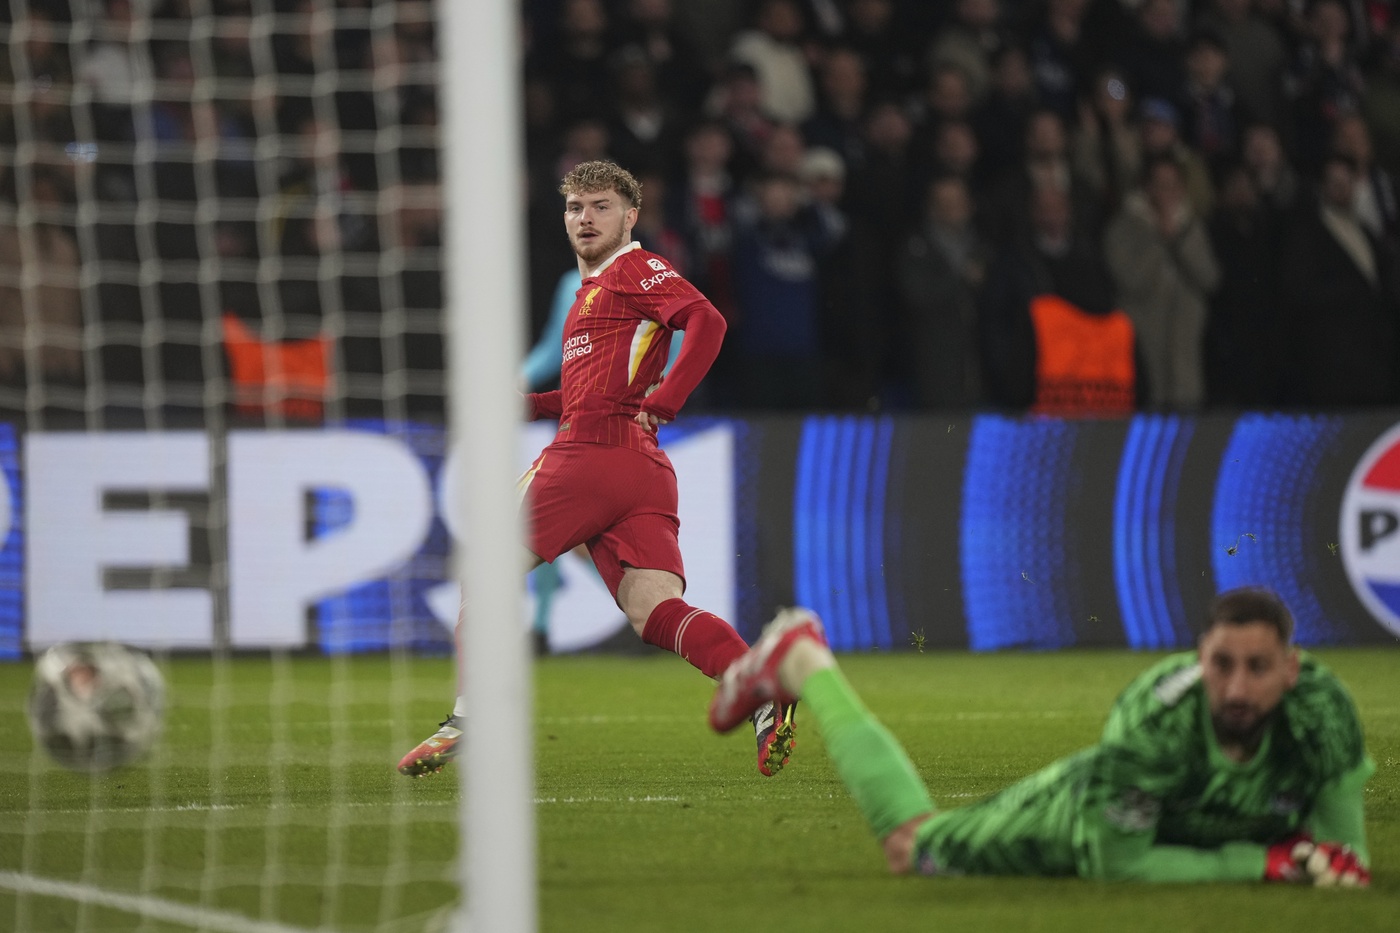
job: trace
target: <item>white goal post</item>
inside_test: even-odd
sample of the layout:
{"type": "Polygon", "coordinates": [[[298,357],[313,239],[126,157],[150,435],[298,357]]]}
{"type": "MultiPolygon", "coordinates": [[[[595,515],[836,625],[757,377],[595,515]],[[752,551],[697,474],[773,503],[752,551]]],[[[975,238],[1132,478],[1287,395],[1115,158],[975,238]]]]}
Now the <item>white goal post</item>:
{"type": "Polygon", "coordinates": [[[256,933],[458,930],[533,933],[538,924],[530,635],[522,623],[523,549],[514,494],[522,404],[514,388],[525,335],[525,209],[520,0],[0,0],[0,691],[8,702],[0,767],[0,930],[180,929],[256,933]],[[112,639],[149,651],[166,680],[165,731],[143,759],[98,776],[72,775],[28,736],[23,700],[37,652],[54,643],[112,639]],[[393,768],[445,713],[455,690],[446,655],[459,583],[467,598],[463,679],[471,708],[462,758],[433,780],[408,781],[393,768]]]}
{"type": "Polygon", "coordinates": [[[444,267],[447,283],[450,433],[462,456],[464,523],[471,539],[457,551],[456,564],[465,592],[464,682],[469,708],[462,780],[462,882],[467,921],[458,928],[495,933],[527,933],[536,929],[536,873],[532,753],[533,736],[527,636],[519,624],[523,550],[513,489],[515,439],[521,408],[514,386],[517,362],[522,356],[525,297],[520,46],[517,6],[513,0],[438,0],[444,187],[444,267]]]}

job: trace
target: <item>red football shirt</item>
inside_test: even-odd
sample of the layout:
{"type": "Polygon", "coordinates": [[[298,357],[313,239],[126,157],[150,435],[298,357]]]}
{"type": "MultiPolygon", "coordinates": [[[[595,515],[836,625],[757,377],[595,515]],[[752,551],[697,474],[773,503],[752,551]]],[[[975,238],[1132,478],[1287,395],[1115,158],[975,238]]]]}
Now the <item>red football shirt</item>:
{"type": "Polygon", "coordinates": [[[633,421],[647,395],[659,382],[668,358],[671,335],[670,317],[704,297],[700,292],[659,256],[633,242],[625,246],[592,275],[585,279],[565,320],[561,377],[562,413],[557,439],[607,444],[648,452],[657,451],[656,436],[633,421]]]}

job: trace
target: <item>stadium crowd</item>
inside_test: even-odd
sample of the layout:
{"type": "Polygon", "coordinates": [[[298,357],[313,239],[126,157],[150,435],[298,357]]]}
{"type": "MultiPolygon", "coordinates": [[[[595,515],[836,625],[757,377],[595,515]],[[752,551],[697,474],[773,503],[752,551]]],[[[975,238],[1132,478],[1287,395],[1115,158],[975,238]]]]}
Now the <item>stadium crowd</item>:
{"type": "Polygon", "coordinates": [[[934,408],[990,405],[1049,409],[1386,404],[1400,399],[1400,289],[1394,173],[1400,166],[1400,28],[1390,3],[1340,0],[960,0],[937,4],[888,0],[764,0],[760,3],[564,0],[534,4],[526,68],[536,291],[568,260],[556,235],[554,179],[577,159],[611,156],[644,176],[643,243],[671,257],[730,318],[731,334],[708,399],[724,407],[934,408]],[[1047,385],[1055,367],[1082,366],[1089,346],[1104,350],[1098,379],[1047,385]]]}
{"type": "MultiPolygon", "coordinates": [[[[693,405],[715,409],[921,410],[984,407],[1107,414],[1141,408],[1382,406],[1400,401],[1400,24],[1394,0],[525,0],[522,9],[532,324],[538,334],[573,258],[562,232],[558,179],[580,160],[613,158],[642,179],[645,201],[635,236],[701,288],[731,324],[724,352],[693,405]]],[[[347,414],[440,412],[442,386],[436,73],[431,3],[348,0],[102,0],[100,18],[83,20],[77,0],[30,0],[3,14],[10,39],[0,131],[6,202],[21,205],[0,228],[0,385],[104,383],[110,396],[136,398],[156,375],[194,410],[217,366],[240,378],[239,346],[278,347],[288,372],[335,383],[347,414]],[[226,352],[209,354],[211,326],[226,352]],[[134,91],[154,77],[153,99],[134,91]]],[[[281,415],[318,417],[316,405],[283,407],[281,415]]]]}

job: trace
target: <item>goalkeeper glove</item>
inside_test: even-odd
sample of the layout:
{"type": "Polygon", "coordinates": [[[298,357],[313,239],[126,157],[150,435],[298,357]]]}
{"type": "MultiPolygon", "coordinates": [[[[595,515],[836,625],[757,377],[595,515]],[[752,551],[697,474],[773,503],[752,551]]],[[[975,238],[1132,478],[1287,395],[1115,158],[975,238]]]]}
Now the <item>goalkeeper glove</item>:
{"type": "Polygon", "coordinates": [[[1315,886],[1365,887],[1369,885],[1370,874],[1351,848],[1341,843],[1315,842],[1307,836],[1299,834],[1288,838],[1268,848],[1264,880],[1311,884],[1315,886]]]}

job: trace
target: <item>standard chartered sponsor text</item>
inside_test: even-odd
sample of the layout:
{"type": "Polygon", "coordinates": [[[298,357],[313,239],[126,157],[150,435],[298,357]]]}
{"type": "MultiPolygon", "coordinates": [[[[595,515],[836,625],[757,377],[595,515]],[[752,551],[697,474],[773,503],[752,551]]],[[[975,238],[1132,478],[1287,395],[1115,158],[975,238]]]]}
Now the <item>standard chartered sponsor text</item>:
{"type": "Polygon", "coordinates": [[[563,362],[567,363],[574,358],[590,354],[593,348],[591,344],[589,334],[585,332],[574,336],[564,342],[563,362]]]}

